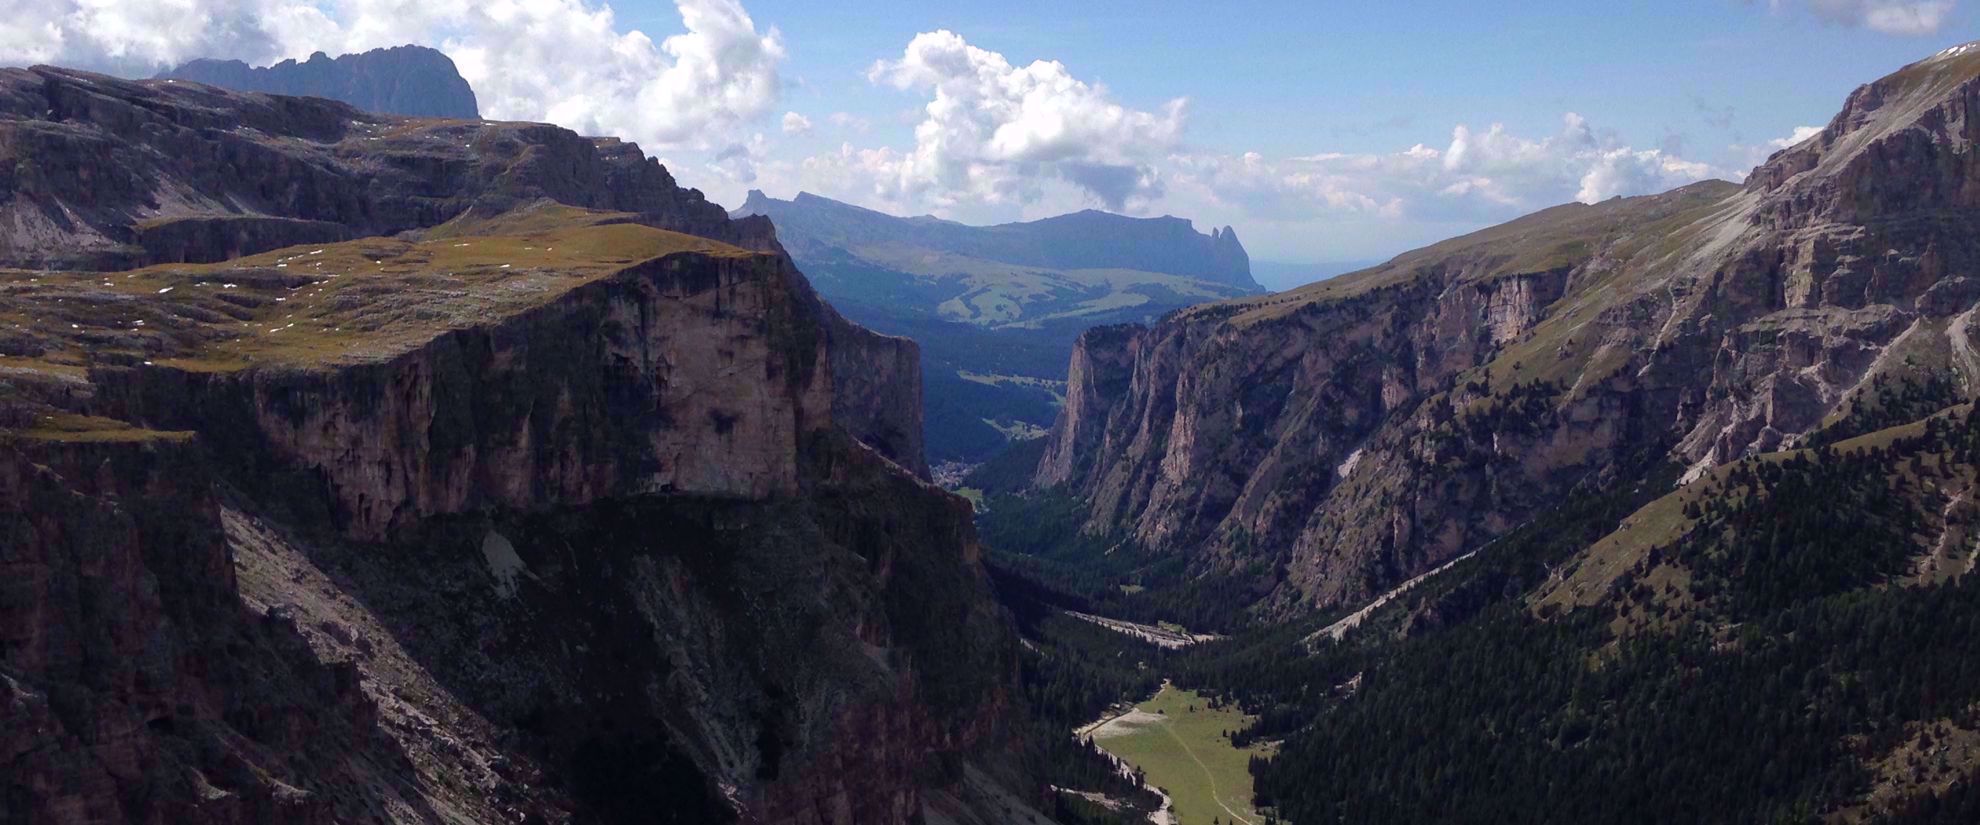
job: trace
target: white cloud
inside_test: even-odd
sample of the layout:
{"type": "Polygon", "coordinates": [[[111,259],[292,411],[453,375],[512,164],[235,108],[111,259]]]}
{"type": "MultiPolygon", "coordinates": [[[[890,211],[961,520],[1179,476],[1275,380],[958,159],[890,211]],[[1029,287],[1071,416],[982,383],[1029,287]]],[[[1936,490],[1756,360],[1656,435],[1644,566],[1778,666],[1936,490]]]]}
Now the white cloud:
{"type": "Polygon", "coordinates": [[[792,111],[784,114],[781,121],[782,129],[786,134],[802,134],[810,132],[813,127],[812,120],[796,112],[792,111]]]}
{"type": "Polygon", "coordinates": [[[547,121],[590,134],[611,134],[635,140],[650,152],[672,146],[718,146],[723,134],[771,111],[780,94],[784,48],[778,31],[760,32],[738,0],[675,0],[685,31],[656,42],[641,31],[622,31],[611,8],[583,0],[129,0],[34,0],[0,21],[0,64],[48,62],[141,76],[195,57],[236,58],[260,65],[321,50],[334,54],[413,42],[439,46],[453,58],[477,93],[485,117],[547,121]]]}
{"type": "Polygon", "coordinates": [[[871,123],[867,119],[844,112],[833,112],[828,119],[834,126],[847,131],[863,134],[871,130],[871,123]]]}
{"type": "Polygon", "coordinates": [[[706,166],[710,171],[739,186],[754,185],[758,180],[758,167],[766,161],[768,144],[763,134],[757,133],[745,141],[733,142],[713,154],[706,166]]]}
{"type": "Polygon", "coordinates": [[[1815,136],[1824,129],[1819,126],[1796,126],[1789,136],[1769,141],[1767,145],[1776,150],[1788,148],[1815,136]]]}
{"type": "Polygon", "coordinates": [[[1159,196],[1162,186],[1155,162],[1177,145],[1183,128],[1185,100],[1171,100],[1159,113],[1134,110],[1113,101],[1106,87],[1079,80],[1057,61],[1039,61],[1015,68],[1003,55],[969,45],[958,35],[945,30],[916,35],[898,60],[881,60],[867,72],[870,81],[933,94],[915,128],[915,147],[907,152],[860,156],[859,166],[875,175],[874,185],[896,200],[925,200],[940,204],[966,200],[1021,204],[1036,200],[1051,180],[1068,182],[1114,209],[1159,196]]]}
{"type": "Polygon", "coordinates": [[[1539,139],[1520,137],[1498,124],[1481,131],[1459,124],[1443,150],[1420,144],[1393,153],[1328,153],[1271,161],[1253,152],[1242,156],[1178,155],[1172,159],[1171,177],[1178,185],[1216,204],[1237,209],[1255,217],[1283,220],[1313,213],[1448,222],[1488,222],[1571,200],[1592,203],[1612,197],[1658,192],[1720,174],[1710,166],[1655,149],[1637,149],[1598,134],[1581,116],[1569,113],[1559,134],[1539,139]]]}
{"type": "Polygon", "coordinates": [[[1768,0],[1769,8],[1777,12],[1786,8],[1803,5],[1818,18],[1839,25],[1865,28],[1887,34],[1917,36],[1935,34],[1948,22],[1957,0],[1768,0]]]}
{"type": "Polygon", "coordinates": [[[1821,126],[1798,126],[1793,128],[1789,135],[1773,139],[1754,145],[1735,143],[1728,147],[1728,151],[1737,162],[1743,162],[1747,168],[1756,167],[1764,162],[1773,154],[1801,143],[1823,131],[1821,126]]]}

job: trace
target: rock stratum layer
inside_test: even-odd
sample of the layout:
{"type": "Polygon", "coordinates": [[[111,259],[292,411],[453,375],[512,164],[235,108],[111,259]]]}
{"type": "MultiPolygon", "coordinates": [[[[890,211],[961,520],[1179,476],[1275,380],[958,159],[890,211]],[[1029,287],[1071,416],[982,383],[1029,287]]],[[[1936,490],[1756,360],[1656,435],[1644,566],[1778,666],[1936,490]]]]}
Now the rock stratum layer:
{"type": "Polygon", "coordinates": [[[1069,397],[1035,481],[1086,499],[1088,531],[1128,539],[1155,553],[1188,553],[1194,572],[1232,571],[1273,584],[1270,609],[1343,605],[1481,546],[1579,489],[1602,489],[1667,459],[1702,470],[1798,441],[1873,411],[1876,385],[1952,375],[1968,395],[1980,386],[1980,362],[1970,341],[1980,288],[1980,244],[1972,230],[1980,205],[1980,48],[1950,49],[1858,90],[1824,131],[1772,157],[1741,185],[1709,181],[1655,196],[1561,206],[1297,291],[1192,308],[1154,325],[1101,328],[1085,335],[1072,361],[1069,397]]]}
{"type": "MultiPolygon", "coordinates": [[[[822,823],[990,822],[1016,803],[998,787],[1025,787],[1005,756],[1017,645],[981,569],[968,505],[923,481],[915,347],[849,325],[813,294],[763,221],[731,221],[630,147],[531,124],[439,123],[368,115],[339,105],[38,69],[5,73],[11,99],[40,96],[0,117],[7,150],[41,165],[42,177],[11,179],[0,208],[15,218],[4,252],[18,269],[0,273],[0,618],[0,818],[36,822],[612,821],[822,823]],[[60,250],[139,232],[144,221],[320,221],[324,240],[294,247],[286,233],[194,235],[171,261],[134,269],[50,268],[60,250]],[[268,163],[256,176],[219,176],[235,151],[268,163]],[[83,155],[27,153],[47,146],[96,147],[83,155]]],[[[99,264],[150,260],[115,243],[99,264]]]]}

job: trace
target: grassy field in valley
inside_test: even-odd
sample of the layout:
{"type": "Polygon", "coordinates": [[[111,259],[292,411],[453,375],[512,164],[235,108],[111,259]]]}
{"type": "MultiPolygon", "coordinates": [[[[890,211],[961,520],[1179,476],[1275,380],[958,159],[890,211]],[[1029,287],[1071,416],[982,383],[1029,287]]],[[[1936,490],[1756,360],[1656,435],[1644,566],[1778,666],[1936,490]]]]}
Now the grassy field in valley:
{"type": "Polygon", "coordinates": [[[1226,734],[1244,727],[1250,720],[1234,707],[1211,709],[1203,698],[1190,691],[1166,686],[1154,697],[1137,705],[1136,711],[1108,723],[1092,733],[1094,741],[1108,752],[1144,770],[1148,784],[1164,790],[1173,802],[1178,825],[1208,825],[1213,822],[1262,825],[1263,817],[1251,809],[1252,779],[1247,767],[1250,756],[1261,752],[1258,745],[1244,751],[1231,746],[1226,734]]]}

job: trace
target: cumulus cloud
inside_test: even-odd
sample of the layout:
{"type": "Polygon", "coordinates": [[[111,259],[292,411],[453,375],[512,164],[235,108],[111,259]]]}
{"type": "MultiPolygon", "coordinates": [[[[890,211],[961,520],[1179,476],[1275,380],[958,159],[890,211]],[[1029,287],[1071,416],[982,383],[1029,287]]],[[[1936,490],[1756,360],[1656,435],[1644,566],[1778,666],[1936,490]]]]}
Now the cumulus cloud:
{"type": "Polygon", "coordinates": [[[813,128],[813,124],[810,119],[796,112],[785,112],[781,122],[783,131],[787,134],[802,134],[810,132],[813,128]]]}
{"type": "Polygon", "coordinates": [[[451,56],[474,87],[486,117],[548,121],[587,133],[616,135],[636,140],[651,152],[670,146],[702,147],[720,139],[712,137],[771,111],[782,90],[779,68],[786,54],[777,30],[759,31],[738,0],[675,0],[685,31],[657,42],[638,30],[623,31],[610,7],[579,0],[179,0],[36,0],[0,19],[0,64],[58,63],[128,75],[145,75],[194,57],[236,58],[260,65],[321,50],[334,54],[413,42],[438,46],[451,56]]]}
{"type": "Polygon", "coordinates": [[[1289,219],[1316,212],[1396,219],[1471,222],[1496,220],[1571,200],[1592,203],[1613,197],[1653,193],[1717,175],[1719,170],[1659,149],[1636,149],[1597,132],[1579,115],[1568,113],[1558,134],[1536,139],[1516,135],[1498,123],[1481,131],[1459,124],[1443,149],[1421,144],[1390,153],[1326,153],[1272,161],[1252,152],[1241,156],[1177,155],[1171,159],[1175,184],[1211,201],[1265,219],[1289,219]]]}
{"type": "Polygon", "coordinates": [[[1057,61],[1037,61],[1022,67],[1013,66],[1003,55],[970,45],[956,33],[944,30],[916,35],[899,59],[878,61],[868,72],[869,81],[932,95],[914,129],[915,146],[909,151],[857,155],[842,153],[840,168],[873,174],[873,183],[892,200],[1027,202],[1038,198],[1049,180],[1070,183],[1115,210],[1160,196],[1162,185],[1156,162],[1179,143],[1187,101],[1175,98],[1156,112],[1135,110],[1114,101],[1106,87],[1079,80],[1057,61]]]}
{"type": "Polygon", "coordinates": [[[834,112],[827,119],[835,126],[841,129],[863,134],[871,130],[871,123],[867,119],[844,112],[834,112]]]}
{"type": "Polygon", "coordinates": [[[758,167],[766,161],[768,142],[760,132],[745,141],[732,142],[713,154],[706,166],[710,171],[735,184],[744,186],[754,184],[759,180],[758,167]]]}
{"type": "Polygon", "coordinates": [[[1813,137],[1822,131],[1824,127],[1816,126],[1797,126],[1792,130],[1791,135],[1769,141],[1768,145],[1775,150],[1784,149],[1796,145],[1813,137]]]}
{"type": "Polygon", "coordinates": [[[1865,28],[1887,34],[1918,36],[1935,34],[1948,22],[1957,0],[1768,0],[1769,7],[1777,12],[1791,7],[1802,6],[1819,19],[1838,25],[1865,28]]]}
{"type": "Polygon", "coordinates": [[[1796,126],[1788,135],[1751,145],[1736,143],[1727,148],[1737,163],[1743,161],[1747,167],[1755,167],[1765,162],[1774,153],[1796,145],[1813,137],[1823,131],[1821,126],[1796,126]]]}

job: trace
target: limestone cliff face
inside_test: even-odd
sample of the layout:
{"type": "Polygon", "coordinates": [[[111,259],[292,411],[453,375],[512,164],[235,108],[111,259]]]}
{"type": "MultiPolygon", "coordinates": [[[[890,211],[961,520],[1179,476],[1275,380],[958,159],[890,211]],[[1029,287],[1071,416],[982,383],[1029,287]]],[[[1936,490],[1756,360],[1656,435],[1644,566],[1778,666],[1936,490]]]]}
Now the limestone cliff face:
{"type": "Polygon", "coordinates": [[[212,373],[126,368],[103,371],[103,414],[168,429],[190,429],[250,412],[249,431],[221,436],[270,459],[322,474],[344,533],[377,541],[432,517],[494,507],[581,505],[606,497],[645,494],[686,494],[760,499],[799,492],[799,446],[805,438],[833,426],[832,370],[819,305],[807,298],[801,278],[776,256],[722,257],[679,255],[644,262],[572,291],[560,300],[488,324],[449,331],[395,358],[329,371],[290,366],[212,373]]]}
{"type": "Polygon", "coordinates": [[[1770,159],[1742,187],[1711,181],[1651,197],[1560,207],[1399,257],[1383,266],[1284,294],[1199,307],[1150,327],[1089,332],[1076,355],[1068,403],[1035,479],[1086,498],[1090,530],[1131,538],[1156,551],[1191,553],[1197,572],[1263,562],[1282,579],[1275,604],[1332,604],[1355,599],[1499,536],[1577,487],[1613,484],[1666,457],[1698,469],[1792,442],[1848,414],[1868,381],[1954,373],[1965,387],[1980,386],[1980,364],[1969,341],[1980,247],[1970,230],[1980,189],[1973,111],[1980,98],[1980,53],[1971,47],[1943,53],[1857,91],[1825,132],[1770,159]]]}
{"type": "MultiPolygon", "coordinates": [[[[468,190],[408,237],[329,240],[212,263],[172,263],[116,273],[35,271],[0,276],[0,684],[12,709],[0,723],[0,796],[29,821],[749,822],[836,825],[924,822],[933,810],[992,822],[967,804],[973,765],[1003,760],[1017,649],[980,565],[968,504],[923,481],[916,348],[847,323],[815,296],[762,220],[727,222],[642,159],[564,204],[502,182],[468,190]]],[[[169,97],[152,109],[94,90],[95,116],[16,128],[98,133],[112,152],[147,152],[135,136],[203,116],[153,83],[112,87],[169,97]]],[[[226,95],[213,105],[266,107],[272,130],[329,104],[226,95]]],[[[571,141],[548,127],[466,126],[535,135],[541,148],[571,141]]],[[[16,188],[5,208],[36,211],[49,203],[16,188]]],[[[200,146],[221,153],[231,138],[209,130],[200,146]]],[[[48,69],[46,89],[82,82],[48,69]]],[[[391,166],[389,158],[352,155],[354,166],[391,166]]],[[[356,237],[376,225],[343,221],[356,237]]]]}

